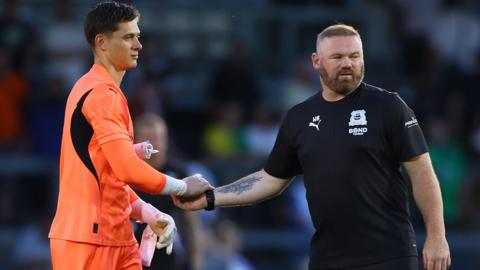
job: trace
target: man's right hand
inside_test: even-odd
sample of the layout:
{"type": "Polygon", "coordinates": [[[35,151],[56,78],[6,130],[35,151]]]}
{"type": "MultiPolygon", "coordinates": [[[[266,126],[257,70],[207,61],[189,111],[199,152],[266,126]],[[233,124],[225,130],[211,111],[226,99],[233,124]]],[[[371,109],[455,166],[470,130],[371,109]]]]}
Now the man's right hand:
{"type": "Polygon", "coordinates": [[[180,208],[184,210],[193,211],[203,209],[207,206],[207,202],[205,194],[202,194],[195,197],[187,197],[189,198],[173,196],[172,195],[172,199],[175,205],[179,208],[180,208]]]}
{"type": "Polygon", "coordinates": [[[195,174],[195,175],[187,177],[183,179],[182,180],[187,184],[187,188],[186,192],[180,197],[192,197],[200,195],[204,193],[205,191],[214,189],[214,187],[210,185],[210,183],[199,174],[195,174]]]}

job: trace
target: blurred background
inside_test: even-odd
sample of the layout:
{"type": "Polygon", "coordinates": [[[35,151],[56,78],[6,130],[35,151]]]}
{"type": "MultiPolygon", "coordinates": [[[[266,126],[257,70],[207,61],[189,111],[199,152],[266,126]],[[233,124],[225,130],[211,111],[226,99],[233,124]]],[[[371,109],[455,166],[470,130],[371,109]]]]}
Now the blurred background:
{"type": "MultiPolygon", "coordinates": [[[[222,185],[261,168],[273,145],[280,121],[288,108],[320,90],[319,77],[311,67],[310,55],[315,49],[316,36],[324,27],[337,22],[353,24],[363,37],[367,82],[398,93],[415,111],[429,143],[431,157],[442,188],[447,232],[453,259],[452,269],[480,270],[480,114],[478,85],[480,78],[480,0],[326,0],[322,1],[306,0],[172,0],[154,1],[130,1],[140,9],[143,50],[136,69],[128,72],[121,87],[127,96],[134,121],[146,113],[161,116],[168,127],[168,162],[177,164],[176,170],[188,174],[200,172],[215,185],[222,185]]],[[[92,64],[91,52],[83,35],[83,20],[89,8],[98,1],[89,0],[3,0],[0,7],[0,269],[50,269],[48,232],[55,208],[58,184],[58,163],[65,102],[72,85],[92,64]]],[[[180,236],[175,247],[176,269],[306,269],[310,235],[313,231],[305,199],[305,192],[301,176],[297,178],[281,196],[256,206],[197,212],[195,219],[185,219],[193,230],[179,222],[180,236]],[[187,257],[195,252],[195,259],[187,257]]],[[[411,213],[418,236],[419,250],[425,236],[423,222],[413,203],[411,213]]],[[[173,216],[183,214],[171,209],[173,216]]]]}

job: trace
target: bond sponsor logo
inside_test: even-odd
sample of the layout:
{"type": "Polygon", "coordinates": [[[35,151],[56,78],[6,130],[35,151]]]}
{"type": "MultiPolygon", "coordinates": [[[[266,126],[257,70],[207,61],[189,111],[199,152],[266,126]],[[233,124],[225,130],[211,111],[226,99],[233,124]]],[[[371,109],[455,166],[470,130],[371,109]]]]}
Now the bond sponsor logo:
{"type": "Polygon", "coordinates": [[[418,122],[416,118],[412,116],[410,121],[405,122],[405,127],[410,128],[414,126],[417,126],[418,124],[418,122]]]}
{"type": "Polygon", "coordinates": [[[318,127],[320,123],[322,120],[321,121],[320,116],[316,115],[318,116],[314,116],[312,120],[313,121],[309,123],[309,127],[315,127],[317,131],[319,131],[319,127],[318,127]]]}
{"type": "Polygon", "coordinates": [[[349,128],[349,134],[351,134],[355,136],[362,135],[364,135],[367,131],[368,133],[368,128],[366,127],[362,127],[360,128],[349,128]]]}
{"type": "Polygon", "coordinates": [[[367,125],[366,112],[365,110],[355,110],[351,112],[351,116],[348,124],[349,124],[350,127],[354,127],[355,128],[348,128],[349,134],[355,135],[353,136],[363,135],[368,132],[368,128],[365,126],[367,125]],[[359,127],[355,127],[356,126],[361,126],[359,127]],[[365,127],[360,127],[363,126],[365,127]]]}

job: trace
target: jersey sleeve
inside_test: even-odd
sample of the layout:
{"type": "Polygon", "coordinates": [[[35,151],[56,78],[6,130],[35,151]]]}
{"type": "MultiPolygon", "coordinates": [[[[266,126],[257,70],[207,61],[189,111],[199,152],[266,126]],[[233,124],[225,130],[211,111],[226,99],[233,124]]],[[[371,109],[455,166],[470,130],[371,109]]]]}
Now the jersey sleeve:
{"type": "Polygon", "coordinates": [[[166,175],[158,171],[139,158],[134,151],[131,142],[124,140],[113,140],[101,145],[102,150],[115,175],[122,181],[132,187],[151,194],[158,194],[162,192],[166,182],[166,175]]]}
{"type": "Polygon", "coordinates": [[[391,103],[388,109],[388,119],[386,119],[387,131],[388,137],[395,156],[401,162],[409,160],[414,157],[429,151],[421,128],[412,109],[402,100],[398,94],[395,94],[391,103]]]}
{"type": "Polygon", "coordinates": [[[128,134],[128,130],[124,119],[122,116],[123,110],[121,103],[120,97],[118,93],[108,87],[108,85],[101,85],[101,86],[94,88],[86,100],[82,109],[83,113],[89,121],[94,131],[97,140],[100,145],[116,139],[124,139],[131,140],[128,134]]]}
{"type": "Polygon", "coordinates": [[[264,169],[267,173],[275,177],[280,178],[289,178],[297,175],[302,173],[301,167],[297,155],[296,150],[293,146],[293,140],[292,135],[293,131],[289,123],[288,113],[281,125],[279,132],[277,136],[275,144],[268,158],[266,165],[264,169]]]}

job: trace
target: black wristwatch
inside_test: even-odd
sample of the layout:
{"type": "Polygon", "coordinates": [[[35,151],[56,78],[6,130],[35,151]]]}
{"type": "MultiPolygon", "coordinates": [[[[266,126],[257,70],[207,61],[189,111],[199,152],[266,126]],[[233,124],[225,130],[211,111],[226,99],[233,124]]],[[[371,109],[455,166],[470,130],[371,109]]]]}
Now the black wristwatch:
{"type": "Polygon", "coordinates": [[[205,210],[210,211],[214,210],[215,206],[215,198],[214,191],[212,190],[207,190],[205,193],[206,198],[207,202],[207,207],[206,205],[205,210]]]}

